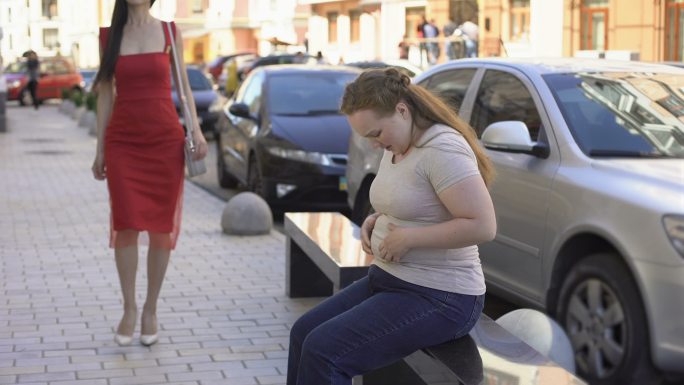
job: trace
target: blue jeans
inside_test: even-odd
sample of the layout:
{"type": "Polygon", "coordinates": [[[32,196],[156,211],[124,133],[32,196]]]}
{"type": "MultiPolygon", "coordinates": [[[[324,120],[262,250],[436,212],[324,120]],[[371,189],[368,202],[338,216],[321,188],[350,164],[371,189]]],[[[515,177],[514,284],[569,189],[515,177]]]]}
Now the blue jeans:
{"type": "Polygon", "coordinates": [[[358,281],[316,306],[295,322],[290,334],[287,381],[287,385],[350,385],[353,377],[390,364],[424,347],[435,345],[460,337],[468,333],[478,320],[484,304],[484,295],[477,296],[452,293],[424,287],[403,281],[374,265],[369,268],[368,276],[358,281]]]}

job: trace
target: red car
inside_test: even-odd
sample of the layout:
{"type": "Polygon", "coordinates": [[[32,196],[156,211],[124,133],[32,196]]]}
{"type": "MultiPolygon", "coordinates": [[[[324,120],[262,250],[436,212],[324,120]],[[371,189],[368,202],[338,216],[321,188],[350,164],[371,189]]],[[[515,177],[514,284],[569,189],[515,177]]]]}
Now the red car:
{"type": "MultiPolygon", "coordinates": [[[[84,82],[82,76],[68,59],[59,57],[51,57],[49,58],[40,58],[40,77],[37,92],[37,96],[40,101],[52,98],[61,98],[62,89],[76,90],[82,93],[84,82]]],[[[26,59],[9,64],[4,70],[4,75],[6,79],[8,89],[7,100],[18,100],[21,105],[28,105],[32,103],[30,94],[27,88],[28,78],[26,68],[26,59]]]]}
{"type": "Polygon", "coordinates": [[[213,77],[214,81],[218,81],[219,78],[223,69],[224,64],[229,60],[237,57],[246,55],[255,56],[255,54],[248,52],[241,52],[243,53],[238,53],[224,56],[220,56],[210,62],[207,66],[207,70],[213,77]]]}

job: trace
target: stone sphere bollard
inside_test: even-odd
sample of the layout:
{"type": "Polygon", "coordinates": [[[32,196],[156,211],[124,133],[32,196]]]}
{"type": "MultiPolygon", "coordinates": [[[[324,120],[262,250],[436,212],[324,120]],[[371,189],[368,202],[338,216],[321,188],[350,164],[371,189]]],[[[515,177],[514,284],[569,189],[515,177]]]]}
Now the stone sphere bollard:
{"type": "Polygon", "coordinates": [[[222,213],[221,224],[224,233],[234,235],[258,235],[269,234],[273,225],[273,218],[270,208],[263,198],[252,192],[243,192],[236,195],[228,201],[222,213]]]}
{"type": "Polygon", "coordinates": [[[574,352],[570,341],[562,327],[551,318],[545,314],[539,311],[531,309],[518,309],[505,314],[497,319],[495,322],[533,348],[571,373],[575,373],[574,352]]]}

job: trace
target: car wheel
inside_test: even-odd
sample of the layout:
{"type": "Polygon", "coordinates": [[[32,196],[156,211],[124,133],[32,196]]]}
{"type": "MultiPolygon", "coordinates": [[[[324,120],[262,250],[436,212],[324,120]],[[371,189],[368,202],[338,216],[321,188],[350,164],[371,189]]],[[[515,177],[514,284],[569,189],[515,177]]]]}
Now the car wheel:
{"type": "Polygon", "coordinates": [[[356,201],[352,210],[352,221],[360,226],[367,217],[375,212],[375,211],[370,202],[369,196],[370,184],[372,183],[364,183],[361,188],[357,193],[356,201]]]}
{"type": "Polygon", "coordinates": [[[251,157],[249,162],[248,175],[248,190],[264,198],[266,197],[263,181],[257,165],[256,159],[253,157],[251,157]]]}
{"type": "Polygon", "coordinates": [[[628,269],[615,253],[597,253],[584,258],[573,267],[565,279],[561,291],[557,310],[558,318],[568,334],[573,347],[578,374],[592,384],[613,385],[629,383],[650,384],[657,380],[658,374],[651,363],[650,356],[648,328],[640,295],[628,269]]]}
{"type": "Polygon", "coordinates": [[[226,166],[224,160],[220,142],[217,138],[216,142],[217,154],[216,152],[217,160],[217,173],[219,184],[222,188],[228,188],[232,189],[238,187],[238,180],[234,177],[226,170],[226,166]]]}
{"type": "Polygon", "coordinates": [[[18,99],[20,105],[23,106],[30,105],[33,103],[29,90],[25,87],[20,93],[18,99]]]}

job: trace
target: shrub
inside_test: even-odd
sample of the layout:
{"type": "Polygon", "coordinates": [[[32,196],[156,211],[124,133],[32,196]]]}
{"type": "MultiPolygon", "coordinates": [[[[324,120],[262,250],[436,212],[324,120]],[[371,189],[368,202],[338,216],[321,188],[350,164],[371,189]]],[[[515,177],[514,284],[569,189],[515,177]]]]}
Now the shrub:
{"type": "Polygon", "coordinates": [[[64,100],[70,99],[70,93],[69,89],[64,88],[62,89],[61,90],[61,99],[64,100]]]}
{"type": "Polygon", "coordinates": [[[83,105],[84,101],[84,97],[82,91],[78,90],[72,90],[71,94],[71,98],[74,103],[76,107],[80,107],[83,105]]]}
{"type": "Polygon", "coordinates": [[[95,112],[96,110],[97,100],[97,96],[93,93],[88,93],[85,98],[85,101],[86,109],[95,112]]]}

